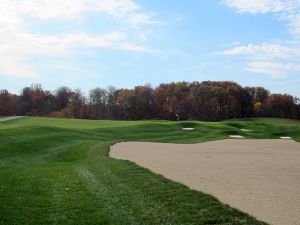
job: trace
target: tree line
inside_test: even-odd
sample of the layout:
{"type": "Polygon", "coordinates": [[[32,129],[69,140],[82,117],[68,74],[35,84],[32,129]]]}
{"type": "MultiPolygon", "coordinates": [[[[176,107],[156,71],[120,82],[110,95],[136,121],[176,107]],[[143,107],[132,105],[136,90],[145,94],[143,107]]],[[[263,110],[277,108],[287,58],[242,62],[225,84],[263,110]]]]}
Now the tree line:
{"type": "Polygon", "coordinates": [[[79,89],[72,90],[68,87],[63,86],[52,92],[48,90],[44,90],[41,85],[36,84],[23,88],[19,95],[13,94],[6,90],[0,90],[0,116],[43,116],[63,118],[99,119],[122,120],[160,119],[173,120],[195,120],[216,121],[228,119],[254,117],[274,117],[283,118],[300,119],[300,103],[299,99],[287,94],[273,94],[268,90],[262,87],[243,87],[235,82],[227,81],[206,81],[202,82],[181,82],[163,83],[153,89],[151,85],[137,86],[132,89],[118,89],[111,86],[107,88],[97,88],[93,89],[86,95],[79,89]]]}

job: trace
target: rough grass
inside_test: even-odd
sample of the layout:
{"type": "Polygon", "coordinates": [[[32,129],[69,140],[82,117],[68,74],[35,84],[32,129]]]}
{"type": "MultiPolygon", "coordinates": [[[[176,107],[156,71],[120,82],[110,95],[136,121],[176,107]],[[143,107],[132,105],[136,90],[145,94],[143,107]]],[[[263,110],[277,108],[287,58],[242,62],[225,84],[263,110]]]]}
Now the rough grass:
{"type": "Polygon", "coordinates": [[[171,181],[142,168],[131,162],[112,159],[108,157],[109,146],[120,141],[148,141],[182,143],[192,143],[227,138],[229,134],[240,134],[250,138],[277,138],[281,136],[291,136],[296,140],[300,141],[300,123],[297,121],[266,119],[241,120],[237,121],[232,120],[218,123],[196,122],[139,121],[135,122],[126,122],[75,120],[40,118],[21,118],[0,123],[0,224],[6,225],[37,224],[86,225],[90,224],[133,225],[154,225],[158,224],[175,225],[192,225],[213,224],[232,225],[245,224],[250,225],[265,224],[244,213],[223,204],[213,197],[200,192],[194,191],[183,185],[171,181]],[[182,127],[195,127],[194,131],[182,131],[182,127]],[[248,133],[240,132],[241,128],[256,130],[248,133]]]}

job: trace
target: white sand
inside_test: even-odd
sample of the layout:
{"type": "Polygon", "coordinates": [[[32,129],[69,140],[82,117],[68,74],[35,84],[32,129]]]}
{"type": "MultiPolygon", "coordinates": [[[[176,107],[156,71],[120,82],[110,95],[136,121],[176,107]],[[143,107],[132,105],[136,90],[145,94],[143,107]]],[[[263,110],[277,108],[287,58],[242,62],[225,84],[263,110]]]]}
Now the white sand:
{"type": "Polygon", "coordinates": [[[292,140],[292,138],[290,137],[280,137],[280,139],[288,140],[292,140]]]}
{"type": "Polygon", "coordinates": [[[191,131],[195,129],[196,128],[182,128],[182,130],[187,131],[191,131]]]}
{"type": "Polygon", "coordinates": [[[141,143],[137,142],[133,143],[120,143],[111,147],[110,155],[114,158],[134,161],[138,164],[164,176],[170,179],[183,183],[191,188],[205,192],[214,195],[223,202],[240,209],[264,221],[274,225],[300,225],[300,143],[289,140],[230,140],[215,141],[191,145],[175,144],[141,143]]]}
{"type": "Polygon", "coordinates": [[[246,132],[253,132],[255,130],[244,129],[240,129],[241,131],[246,132]]]}
{"type": "Polygon", "coordinates": [[[228,137],[236,139],[243,139],[246,138],[240,135],[231,135],[228,137]]]}

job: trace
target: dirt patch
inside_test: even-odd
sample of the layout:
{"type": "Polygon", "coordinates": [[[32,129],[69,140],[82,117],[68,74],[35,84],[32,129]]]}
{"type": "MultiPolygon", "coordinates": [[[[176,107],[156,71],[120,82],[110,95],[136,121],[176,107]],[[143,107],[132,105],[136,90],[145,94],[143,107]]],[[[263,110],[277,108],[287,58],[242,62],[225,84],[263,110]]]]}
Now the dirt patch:
{"type": "Polygon", "coordinates": [[[218,198],[223,202],[228,204],[252,215],[263,221],[276,225],[300,225],[300,144],[291,140],[223,140],[196,144],[186,145],[178,144],[140,143],[141,142],[121,143],[111,146],[110,156],[114,158],[128,160],[132,161],[155,172],[175,181],[180,182],[194,189],[208,193],[218,198]]]}

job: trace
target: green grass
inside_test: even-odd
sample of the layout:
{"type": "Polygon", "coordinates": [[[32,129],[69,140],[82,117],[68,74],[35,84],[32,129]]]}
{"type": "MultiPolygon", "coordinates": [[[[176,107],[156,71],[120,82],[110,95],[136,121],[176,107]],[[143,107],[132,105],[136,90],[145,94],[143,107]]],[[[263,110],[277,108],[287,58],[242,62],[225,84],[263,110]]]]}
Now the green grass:
{"type": "Polygon", "coordinates": [[[100,224],[123,225],[190,225],[213,224],[231,225],[246,224],[250,225],[265,224],[246,214],[221,203],[215,198],[206,194],[192,190],[182,184],[176,183],[127,161],[114,160],[108,157],[109,146],[119,141],[147,141],[181,143],[192,143],[227,138],[229,134],[239,134],[244,135],[248,138],[277,138],[281,136],[290,136],[300,142],[300,123],[296,121],[272,119],[254,119],[225,121],[217,123],[199,122],[140,121],[133,122],[119,121],[99,121],[34,118],[27,117],[8,121],[0,123],[0,225],[44,224],[79,225],[100,224]],[[239,128],[252,129],[256,132],[242,133],[239,128]],[[194,131],[182,131],[182,127],[195,127],[194,131]]]}

